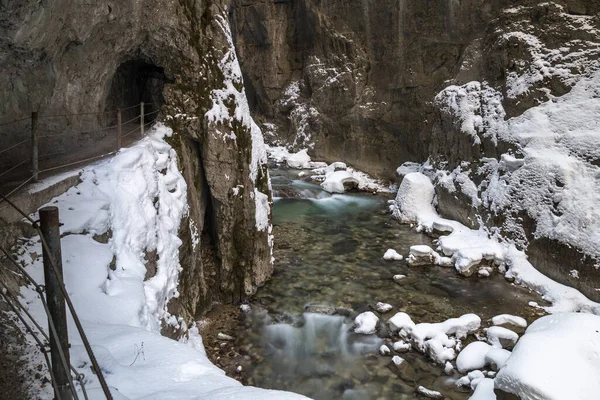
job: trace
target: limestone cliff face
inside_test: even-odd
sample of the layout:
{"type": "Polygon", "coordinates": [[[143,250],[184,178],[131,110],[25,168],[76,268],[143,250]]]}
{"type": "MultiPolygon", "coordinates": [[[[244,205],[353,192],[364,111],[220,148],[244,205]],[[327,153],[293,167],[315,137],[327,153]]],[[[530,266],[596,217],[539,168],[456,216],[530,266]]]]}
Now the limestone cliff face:
{"type": "MultiPolygon", "coordinates": [[[[179,156],[179,165],[188,183],[189,213],[182,225],[180,297],[171,302],[169,310],[188,322],[208,309],[213,301],[239,301],[251,293],[268,278],[272,270],[269,206],[270,188],[261,134],[250,117],[226,18],[229,5],[228,0],[216,1],[120,1],[80,2],[69,0],[57,0],[46,2],[5,0],[0,3],[0,63],[3,73],[0,79],[0,115],[21,116],[37,110],[41,115],[107,111],[108,117],[98,116],[76,119],[81,126],[99,128],[110,125],[115,106],[125,107],[140,101],[153,102],[151,110],[160,110],[159,118],[174,128],[175,135],[170,139],[179,156]]],[[[47,122],[55,129],[64,129],[70,121],[47,122]]],[[[6,133],[19,138],[29,133],[17,129],[6,133]]],[[[100,135],[92,137],[90,145],[108,140],[100,135]]],[[[74,144],[60,143],[68,151],[74,144]]]]}
{"type": "Polygon", "coordinates": [[[234,0],[232,10],[232,22],[242,67],[255,114],[266,122],[274,122],[278,131],[276,137],[286,142],[302,146],[311,145],[317,158],[333,161],[342,159],[354,166],[379,176],[392,178],[396,167],[406,160],[426,160],[433,112],[432,99],[458,71],[461,59],[472,40],[479,37],[497,7],[498,1],[469,0],[465,1],[362,1],[356,0],[336,1],[314,0],[292,1],[234,0]]]}
{"type": "MultiPolygon", "coordinates": [[[[551,232],[555,228],[541,229],[543,212],[560,218],[559,203],[551,197],[563,190],[564,182],[552,180],[539,171],[527,175],[523,170],[509,182],[514,188],[501,207],[485,196],[491,162],[503,163],[502,154],[522,157],[521,144],[494,131],[493,127],[555,97],[569,93],[577,80],[595,70],[599,56],[600,3],[592,0],[515,1],[511,0],[423,1],[302,0],[298,1],[234,0],[230,15],[251,105],[268,133],[267,140],[297,147],[308,147],[318,159],[344,162],[380,177],[393,179],[396,168],[405,161],[422,162],[429,158],[434,168],[448,172],[443,179],[436,180],[438,208],[443,215],[477,228],[481,217],[487,226],[499,228],[504,234],[526,248],[535,266],[556,280],[577,287],[591,298],[599,300],[600,275],[597,268],[598,260],[576,240],[565,241],[551,232]],[[536,201],[527,201],[528,189],[535,186],[548,191],[536,201]],[[457,91],[444,89],[452,84],[461,88],[457,91]],[[580,278],[568,269],[577,267],[580,278]]],[[[592,169],[600,162],[594,146],[571,144],[569,152],[592,169]]]]}

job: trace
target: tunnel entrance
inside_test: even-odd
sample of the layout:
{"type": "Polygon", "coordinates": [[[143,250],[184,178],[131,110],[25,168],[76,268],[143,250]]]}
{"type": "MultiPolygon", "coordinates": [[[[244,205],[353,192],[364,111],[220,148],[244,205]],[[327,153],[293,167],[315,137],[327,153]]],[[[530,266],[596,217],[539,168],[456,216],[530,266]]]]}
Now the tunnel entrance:
{"type": "Polygon", "coordinates": [[[135,107],[144,101],[144,124],[152,123],[156,118],[161,107],[164,102],[163,91],[164,84],[167,80],[164,69],[140,59],[126,61],[118,67],[112,80],[111,85],[106,103],[106,110],[111,117],[110,125],[116,124],[116,113],[112,112],[119,108],[122,110],[122,121],[125,125],[126,122],[139,124],[140,106],[135,107]],[[137,121],[134,119],[138,117],[137,121]]]}

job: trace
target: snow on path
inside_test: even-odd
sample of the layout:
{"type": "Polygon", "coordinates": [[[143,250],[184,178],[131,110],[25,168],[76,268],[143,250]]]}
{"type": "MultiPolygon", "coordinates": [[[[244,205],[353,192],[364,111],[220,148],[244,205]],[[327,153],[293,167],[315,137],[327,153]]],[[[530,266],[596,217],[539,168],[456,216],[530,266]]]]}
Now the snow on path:
{"type": "MultiPolygon", "coordinates": [[[[178,170],[176,152],[163,140],[173,132],[160,123],[148,136],[130,148],[122,149],[114,158],[84,168],[80,184],[48,203],[60,208],[63,264],[65,284],[110,387],[116,399],[257,399],[298,399],[306,397],[288,393],[245,387],[210,363],[203,348],[201,338],[194,328],[190,329],[187,344],[160,336],[161,321],[166,320],[175,325],[181,322],[167,312],[166,306],[169,300],[179,295],[177,288],[179,273],[179,248],[181,241],[177,236],[180,222],[187,211],[185,182],[178,170]],[[158,255],[156,275],[146,279],[146,254],[153,251],[158,255]],[[108,243],[99,243],[93,236],[112,233],[108,243]]],[[[72,364],[86,375],[86,387],[90,390],[91,398],[104,398],[71,319],[69,325],[72,364]]],[[[18,253],[28,272],[39,282],[43,282],[43,270],[39,238],[32,238],[18,253]]],[[[34,290],[30,287],[22,287],[21,295],[38,321],[45,321],[46,317],[34,290]]],[[[38,397],[44,399],[53,398],[49,384],[38,397]]]]}

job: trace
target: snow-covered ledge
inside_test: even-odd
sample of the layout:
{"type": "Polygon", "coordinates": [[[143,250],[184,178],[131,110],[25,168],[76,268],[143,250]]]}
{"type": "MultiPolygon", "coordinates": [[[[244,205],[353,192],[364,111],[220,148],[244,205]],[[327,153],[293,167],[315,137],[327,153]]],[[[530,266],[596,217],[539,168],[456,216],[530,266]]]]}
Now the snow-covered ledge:
{"type": "MultiPolygon", "coordinates": [[[[122,150],[113,158],[85,168],[81,183],[49,203],[60,209],[65,283],[115,399],[141,398],[264,399],[300,399],[304,396],[243,386],[237,381],[228,377],[207,359],[197,328],[191,327],[186,338],[179,342],[160,336],[161,323],[180,324],[176,316],[170,315],[167,310],[169,300],[179,295],[177,288],[180,270],[178,228],[187,210],[186,197],[187,185],[179,171],[175,152],[163,138],[172,134],[171,129],[159,124],[148,136],[133,146],[122,150]],[[157,252],[155,276],[147,276],[147,252],[157,252]],[[136,356],[136,349],[143,349],[143,356],[136,356]]],[[[97,380],[89,368],[90,364],[75,328],[70,324],[71,361],[86,375],[86,386],[92,399],[101,394],[97,380]]],[[[34,237],[19,249],[20,258],[29,273],[38,281],[43,281],[40,238],[34,237]]],[[[33,288],[24,286],[21,292],[32,314],[40,321],[47,320],[33,288]]],[[[49,384],[35,398],[50,399],[53,395],[49,384]]],[[[32,361],[39,363],[34,354],[32,361]]]]}

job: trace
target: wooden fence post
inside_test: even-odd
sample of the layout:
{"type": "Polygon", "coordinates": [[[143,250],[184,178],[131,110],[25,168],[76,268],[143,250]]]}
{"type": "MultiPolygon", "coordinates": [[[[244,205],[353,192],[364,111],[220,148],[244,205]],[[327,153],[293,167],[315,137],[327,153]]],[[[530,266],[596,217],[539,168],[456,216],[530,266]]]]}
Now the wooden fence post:
{"type": "Polygon", "coordinates": [[[144,115],[144,102],[141,102],[140,105],[140,131],[141,133],[140,137],[143,137],[144,133],[144,115]]]}
{"type": "Polygon", "coordinates": [[[58,273],[63,275],[59,223],[59,212],[56,206],[40,208],[39,212],[41,232],[48,245],[49,252],[43,251],[43,258],[46,300],[51,318],[54,324],[57,339],[53,339],[54,333],[50,329],[50,346],[52,366],[56,380],[56,387],[59,392],[54,394],[56,399],[69,400],[73,398],[70,385],[70,372],[68,366],[64,365],[59,354],[59,343],[64,355],[66,364],[70,364],[67,323],[67,318],[65,306],[65,300],[60,286],[63,276],[57,277],[51,260],[53,260],[58,273]]]}
{"type": "Polygon", "coordinates": [[[117,132],[118,136],[117,141],[117,150],[119,150],[122,146],[122,117],[121,110],[119,107],[117,110],[117,132]]]}
{"type": "Polygon", "coordinates": [[[39,172],[38,157],[38,112],[32,112],[31,119],[31,160],[33,181],[37,181],[39,172]]]}

